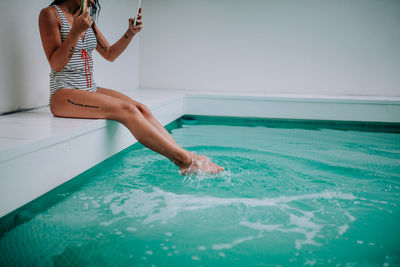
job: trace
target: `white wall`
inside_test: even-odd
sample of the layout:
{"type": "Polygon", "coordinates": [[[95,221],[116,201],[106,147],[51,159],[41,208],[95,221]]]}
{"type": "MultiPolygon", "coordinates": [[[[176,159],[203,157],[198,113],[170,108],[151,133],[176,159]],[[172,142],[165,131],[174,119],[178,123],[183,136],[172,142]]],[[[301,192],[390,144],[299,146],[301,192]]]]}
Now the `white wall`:
{"type": "MultiPolygon", "coordinates": [[[[313,94],[400,96],[400,0],[190,0],[143,0],[144,29],[122,56],[113,63],[106,62],[95,52],[95,79],[99,85],[121,91],[137,88],[140,76],[140,88],[160,88],[250,92],[313,94]]],[[[39,11],[52,1],[34,0],[0,0],[0,113],[47,105],[49,93],[49,67],[42,48],[37,24],[39,11]]],[[[137,0],[100,0],[103,8],[98,25],[111,43],[117,41],[127,28],[127,19],[135,13],[137,0]]]]}
{"type": "MultiPolygon", "coordinates": [[[[112,63],[104,60],[97,52],[95,56],[95,80],[99,86],[115,90],[122,91],[137,89],[139,86],[139,77],[140,45],[140,39],[141,33],[139,33],[132,41],[123,54],[112,63]]],[[[128,28],[129,22],[129,18],[136,15],[137,4],[138,0],[100,0],[102,9],[100,13],[98,24],[100,29],[111,45],[121,38],[128,28]]]]}
{"type": "MultiPolygon", "coordinates": [[[[49,96],[49,78],[50,68],[43,50],[38,29],[38,16],[42,8],[50,4],[51,0],[0,0],[0,114],[20,109],[24,109],[47,105],[49,96]]],[[[120,58],[112,63],[103,60],[96,51],[94,55],[95,65],[94,73],[96,82],[101,86],[121,91],[138,88],[139,58],[139,40],[137,36],[131,45],[120,58]]],[[[111,44],[119,39],[127,29],[129,16],[134,16],[136,8],[136,0],[118,0],[118,6],[114,0],[100,0],[102,8],[98,24],[103,33],[111,44]]]]}
{"type": "Polygon", "coordinates": [[[400,1],[395,0],[223,0],[144,0],[144,28],[141,39],[140,88],[167,88],[209,91],[213,90],[222,91],[311,94],[400,96],[400,1]]]}

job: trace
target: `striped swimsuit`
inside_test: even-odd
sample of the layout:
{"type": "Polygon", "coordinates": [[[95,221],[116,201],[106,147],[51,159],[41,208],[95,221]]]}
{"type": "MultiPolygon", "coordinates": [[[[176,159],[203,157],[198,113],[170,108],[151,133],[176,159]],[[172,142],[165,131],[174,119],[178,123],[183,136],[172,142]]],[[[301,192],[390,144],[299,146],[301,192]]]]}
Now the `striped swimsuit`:
{"type": "MultiPolygon", "coordinates": [[[[50,99],[56,91],[63,88],[78,89],[89,91],[96,92],[97,86],[93,79],[93,70],[92,51],[97,47],[97,40],[92,28],[89,28],[86,33],[83,41],[79,38],[76,48],[69,62],[61,71],[57,72],[52,69],[50,75],[50,99]]],[[[62,24],[60,32],[63,43],[71,29],[71,27],[64,15],[62,11],[58,6],[54,5],[61,19],[62,24]]]]}

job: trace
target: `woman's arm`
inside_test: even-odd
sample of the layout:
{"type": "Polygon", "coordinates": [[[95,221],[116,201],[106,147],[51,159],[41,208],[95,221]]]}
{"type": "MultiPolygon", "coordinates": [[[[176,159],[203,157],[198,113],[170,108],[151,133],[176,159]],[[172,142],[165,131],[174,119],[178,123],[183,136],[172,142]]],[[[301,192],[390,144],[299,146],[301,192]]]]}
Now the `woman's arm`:
{"type": "Polygon", "coordinates": [[[136,26],[133,25],[134,21],[133,18],[129,19],[129,28],[124,34],[116,43],[111,46],[95,24],[93,25],[93,29],[95,33],[97,40],[98,46],[97,44],[96,50],[107,60],[113,62],[116,58],[120,56],[127,47],[133,38],[142,28],[142,21],[141,8],[138,14],[137,22],[136,26]]]}
{"type": "Polygon", "coordinates": [[[81,34],[87,30],[93,23],[89,14],[86,10],[82,15],[78,16],[80,11],[79,9],[75,15],[73,26],[63,43],[62,41],[60,32],[61,22],[58,13],[54,7],[49,7],[42,10],[39,16],[39,28],[43,46],[46,55],[51,67],[55,71],[61,71],[69,62],[76,48],[77,43],[81,34]]]}

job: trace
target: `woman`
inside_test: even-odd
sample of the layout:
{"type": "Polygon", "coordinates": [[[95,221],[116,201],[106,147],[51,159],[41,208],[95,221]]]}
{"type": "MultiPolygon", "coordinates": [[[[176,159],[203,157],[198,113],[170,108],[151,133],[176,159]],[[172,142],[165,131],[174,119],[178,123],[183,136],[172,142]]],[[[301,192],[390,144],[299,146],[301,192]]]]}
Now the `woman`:
{"type": "Polygon", "coordinates": [[[106,60],[114,61],[126,48],[135,35],[142,30],[142,16],[140,8],[135,27],[133,18],[129,18],[129,27],[120,40],[111,46],[93,21],[100,7],[98,0],[88,0],[88,5],[81,15],[81,0],[56,0],[48,7],[42,10],[39,17],[39,27],[44,50],[51,67],[50,82],[50,108],[53,115],[60,117],[106,119],[115,120],[125,125],[140,143],[166,157],[179,167],[181,174],[203,172],[213,174],[220,172],[224,169],[213,163],[205,156],[196,154],[186,150],[177,145],[173,139],[165,129],[155,118],[148,108],[143,104],[138,102],[119,92],[97,86],[93,79],[92,69],[93,71],[92,52],[95,48],[106,60]],[[88,13],[91,6],[92,14],[88,13]]]}

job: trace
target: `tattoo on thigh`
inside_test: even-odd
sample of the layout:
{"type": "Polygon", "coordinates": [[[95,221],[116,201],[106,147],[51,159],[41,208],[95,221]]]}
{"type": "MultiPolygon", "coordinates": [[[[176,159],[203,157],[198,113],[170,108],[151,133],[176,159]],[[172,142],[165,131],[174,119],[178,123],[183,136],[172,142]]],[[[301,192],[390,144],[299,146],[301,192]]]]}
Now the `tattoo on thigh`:
{"type": "Polygon", "coordinates": [[[86,105],[78,103],[76,103],[72,101],[69,99],[67,99],[68,102],[74,105],[81,106],[81,107],[92,108],[97,109],[100,107],[98,106],[86,105]]]}

